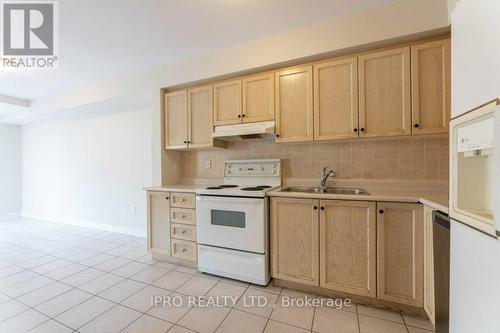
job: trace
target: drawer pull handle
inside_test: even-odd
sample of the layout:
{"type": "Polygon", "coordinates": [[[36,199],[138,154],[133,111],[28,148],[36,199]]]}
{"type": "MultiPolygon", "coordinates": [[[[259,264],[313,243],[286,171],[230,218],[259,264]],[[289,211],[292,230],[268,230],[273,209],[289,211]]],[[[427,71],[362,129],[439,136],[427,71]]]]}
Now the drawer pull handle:
{"type": "Polygon", "coordinates": [[[186,215],[182,215],[181,218],[181,219],[185,219],[186,217],[186,215]]]}
{"type": "Polygon", "coordinates": [[[182,248],[181,251],[182,252],[186,252],[187,251],[186,248],[182,248]]]}
{"type": "Polygon", "coordinates": [[[187,199],[183,198],[182,197],[181,202],[185,202],[186,200],[187,199]]]}
{"type": "Polygon", "coordinates": [[[181,234],[186,234],[186,230],[182,230],[181,234]]]}

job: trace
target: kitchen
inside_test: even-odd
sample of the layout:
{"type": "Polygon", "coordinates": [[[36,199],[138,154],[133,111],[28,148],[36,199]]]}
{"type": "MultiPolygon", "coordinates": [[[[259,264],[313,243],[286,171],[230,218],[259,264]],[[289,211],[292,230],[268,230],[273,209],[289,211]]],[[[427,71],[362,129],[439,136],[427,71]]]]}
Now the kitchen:
{"type": "Polygon", "coordinates": [[[420,1],[407,0],[367,5],[357,12],[353,3],[349,14],[241,44],[107,81],[34,104],[34,108],[65,104],[70,112],[89,108],[76,119],[68,114],[54,125],[49,117],[37,125],[22,125],[23,153],[23,213],[0,224],[0,278],[0,306],[7,314],[0,317],[0,331],[52,331],[56,328],[87,332],[416,332],[494,332],[500,329],[493,313],[498,312],[497,268],[499,228],[495,215],[497,196],[499,90],[494,73],[498,73],[498,45],[491,45],[500,32],[494,13],[500,10],[492,0],[420,1]],[[67,127],[67,145],[60,149],[56,134],[61,126],[67,127]],[[73,184],[74,195],[62,197],[62,185],[73,184]],[[58,163],[42,164],[40,157],[58,158],[58,163]],[[61,157],[80,150],[82,159],[61,157]],[[41,249],[54,239],[53,253],[41,249]],[[113,195],[104,196],[103,186],[113,187],[113,195]],[[99,101],[107,94],[116,96],[108,102],[99,101]],[[130,111],[148,104],[147,112],[130,111]],[[107,117],[97,125],[99,110],[107,117]],[[65,163],[73,163],[72,170],[64,169],[65,163]],[[139,86],[140,93],[126,96],[139,86]]]}

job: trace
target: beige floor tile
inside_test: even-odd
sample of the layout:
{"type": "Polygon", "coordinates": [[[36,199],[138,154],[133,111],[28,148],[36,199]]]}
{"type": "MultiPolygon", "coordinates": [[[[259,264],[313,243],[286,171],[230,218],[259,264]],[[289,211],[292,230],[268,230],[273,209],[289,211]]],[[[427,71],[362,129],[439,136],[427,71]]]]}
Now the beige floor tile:
{"type": "Polygon", "coordinates": [[[93,294],[97,294],[115,285],[124,280],[124,278],[112,274],[106,273],[80,286],[78,288],[93,294]]]}
{"type": "Polygon", "coordinates": [[[88,268],[88,269],[72,275],[61,280],[62,283],[68,284],[72,286],[77,287],[98,277],[104,274],[105,274],[105,272],[92,268],[88,268]]]}
{"type": "Polygon", "coordinates": [[[73,330],[53,320],[49,320],[29,331],[29,333],[69,333],[73,332],[73,330]]]}
{"type": "Polygon", "coordinates": [[[121,302],[122,305],[126,306],[141,312],[147,312],[153,305],[154,297],[158,297],[168,296],[171,292],[163,289],[152,286],[147,286],[143,289],[142,289],[121,302]]]}
{"type": "Polygon", "coordinates": [[[406,325],[429,330],[435,330],[434,326],[430,320],[414,316],[404,315],[403,315],[406,325]]]}
{"type": "Polygon", "coordinates": [[[198,270],[194,268],[190,267],[182,266],[178,266],[174,269],[177,271],[188,274],[192,275],[196,275],[198,272],[198,270]]]}
{"type": "Polygon", "coordinates": [[[133,262],[129,263],[114,270],[111,273],[127,278],[132,276],[136,274],[149,267],[150,266],[146,264],[133,261],[133,262]]]}
{"type": "Polygon", "coordinates": [[[79,304],[92,297],[92,295],[86,292],[74,289],[69,291],[47,301],[35,307],[35,309],[50,317],[54,317],[75,306],[79,304]]]}
{"type": "Polygon", "coordinates": [[[150,284],[164,275],[169,272],[169,270],[161,267],[155,266],[151,266],[130,277],[131,279],[148,284],[150,284]]]}
{"type": "Polygon", "coordinates": [[[333,307],[341,310],[356,313],[357,311],[357,305],[354,303],[349,299],[337,298],[338,299],[328,297],[318,296],[317,298],[323,303],[322,307],[323,306],[333,307]]]}
{"type": "Polygon", "coordinates": [[[282,289],[283,289],[282,287],[274,286],[271,281],[267,286],[262,286],[253,284],[251,285],[250,286],[251,289],[255,289],[270,293],[277,294],[277,295],[281,294],[282,289]]]}
{"type": "Polygon", "coordinates": [[[372,317],[361,315],[359,315],[360,332],[363,333],[408,333],[405,325],[372,317]]]}
{"type": "Polygon", "coordinates": [[[238,285],[221,280],[208,292],[205,298],[219,305],[223,305],[229,307],[234,307],[241,296],[246,290],[246,288],[238,285]]]}
{"type": "Polygon", "coordinates": [[[269,317],[278,298],[278,295],[267,293],[262,291],[248,288],[238,302],[235,307],[237,309],[264,317],[269,318],[269,317]],[[259,301],[263,306],[259,306],[259,301]]]}
{"type": "Polygon", "coordinates": [[[23,312],[0,323],[0,332],[17,333],[25,332],[30,330],[50,319],[48,317],[32,309],[28,310],[23,312]]]}
{"type": "Polygon", "coordinates": [[[69,327],[74,329],[78,329],[90,321],[94,319],[102,314],[114,306],[114,303],[111,302],[98,297],[92,297],[86,301],[66,311],[54,318],[56,320],[69,327]]]}
{"type": "Polygon", "coordinates": [[[0,306],[0,321],[7,319],[27,310],[28,308],[27,306],[15,300],[10,300],[10,301],[2,303],[0,306]]]}
{"type": "Polygon", "coordinates": [[[161,262],[161,261],[156,263],[153,265],[164,268],[171,270],[175,269],[178,265],[166,262],[161,262]]]}
{"type": "Polygon", "coordinates": [[[67,285],[56,281],[24,295],[19,297],[18,300],[23,303],[29,306],[33,307],[42,303],[48,300],[66,292],[73,288],[67,285]]]}
{"type": "Polygon", "coordinates": [[[94,266],[104,262],[108,260],[113,258],[112,256],[102,253],[100,253],[96,255],[89,258],[84,259],[79,261],[79,263],[88,266],[94,266]]]}
{"type": "Polygon", "coordinates": [[[302,301],[299,299],[295,299],[281,296],[278,300],[270,318],[274,320],[286,323],[295,326],[310,330],[312,326],[312,324],[314,313],[314,307],[310,306],[300,306],[291,302],[296,301],[302,301]]]}
{"type": "Polygon", "coordinates": [[[164,333],[171,328],[173,324],[163,320],[144,314],[139,318],[124,329],[121,333],[164,333]]]}
{"type": "Polygon", "coordinates": [[[106,312],[100,316],[91,321],[77,331],[81,333],[118,333],[137,319],[141,316],[141,313],[131,309],[118,305],[106,312]]]}
{"type": "Polygon", "coordinates": [[[60,280],[89,268],[86,266],[75,263],[70,264],[63,267],[47,273],[44,275],[55,280],[60,280]]]}
{"type": "Polygon", "coordinates": [[[3,293],[10,297],[15,298],[35,290],[54,282],[55,281],[44,276],[37,276],[17,284],[2,289],[3,293]]]}
{"type": "Polygon", "coordinates": [[[247,288],[252,284],[242,281],[240,281],[228,278],[222,278],[221,280],[226,282],[238,285],[243,287],[247,288]]]}
{"type": "Polygon", "coordinates": [[[375,317],[381,319],[392,321],[404,324],[403,319],[400,313],[392,311],[377,308],[360,305],[358,305],[358,313],[364,315],[375,317]]]}
{"type": "Polygon", "coordinates": [[[116,257],[111,257],[111,258],[98,264],[94,266],[94,268],[108,272],[110,272],[114,270],[131,262],[130,260],[124,258],[116,257]]]}
{"type": "Polygon", "coordinates": [[[211,333],[215,331],[231,310],[230,308],[216,306],[202,307],[195,306],[188,311],[178,322],[179,325],[193,330],[202,333],[211,333]]]}
{"type": "Polygon", "coordinates": [[[224,320],[217,330],[216,333],[232,333],[236,332],[243,333],[261,333],[266,325],[267,321],[266,319],[258,316],[237,310],[232,309],[229,314],[224,320]]]}
{"type": "Polygon", "coordinates": [[[176,290],[176,292],[187,295],[194,296],[202,296],[204,295],[217,284],[217,281],[206,277],[200,276],[195,276],[186,282],[176,290]]]}
{"type": "Polygon", "coordinates": [[[356,313],[341,310],[329,307],[317,307],[314,318],[313,327],[313,331],[321,333],[348,333],[352,332],[355,333],[359,332],[357,316],[356,313]]]}
{"type": "Polygon", "coordinates": [[[264,333],[304,333],[309,332],[311,331],[307,330],[279,322],[271,320],[269,320],[264,331],[264,333]]]}
{"type": "Polygon", "coordinates": [[[151,308],[147,313],[148,314],[155,317],[174,323],[176,323],[182,316],[187,313],[192,306],[189,300],[189,296],[173,293],[167,296],[168,303],[159,304],[151,308]]]}
{"type": "Polygon", "coordinates": [[[175,271],[171,271],[166,274],[152,283],[152,285],[169,290],[174,291],[191,278],[192,278],[192,276],[188,274],[175,271]]]}
{"type": "Polygon", "coordinates": [[[409,333],[430,333],[435,332],[432,330],[428,330],[420,328],[409,326],[407,326],[409,333]]]}
{"type": "Polygon", "coordinates": [[[194,331],[188,329],[177,325],[175,325],[167,332],[170,333],[193,333],[194,331]]]}
{"type": "Polygon", "coordinates": [[[117,303],[121,302],[130,296],[134,294],[145,287],[147,285],[142,283],[127,279],[105,290],[97,295],[99,296],[117,303]]]}

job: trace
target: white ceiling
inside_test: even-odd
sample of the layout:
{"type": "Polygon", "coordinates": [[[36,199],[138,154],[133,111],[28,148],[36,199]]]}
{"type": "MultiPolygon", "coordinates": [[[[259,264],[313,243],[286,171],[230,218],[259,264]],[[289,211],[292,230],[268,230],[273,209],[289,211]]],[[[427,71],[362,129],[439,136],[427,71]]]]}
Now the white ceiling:
{"type": "MultiPolygon", "coordinates": [[[[106,79],[162,64],[170,63],[178,60],[212,52],[239,43],[321,21],[386,4],[396,0],[103,0],[60,0],[60,68],[56,71],[0,72],[0,95],[4,95],[31,100],[50,95],[98,80],[106,79]]],[[[0,112],[8,112],[0,102],[0,112]]]]}

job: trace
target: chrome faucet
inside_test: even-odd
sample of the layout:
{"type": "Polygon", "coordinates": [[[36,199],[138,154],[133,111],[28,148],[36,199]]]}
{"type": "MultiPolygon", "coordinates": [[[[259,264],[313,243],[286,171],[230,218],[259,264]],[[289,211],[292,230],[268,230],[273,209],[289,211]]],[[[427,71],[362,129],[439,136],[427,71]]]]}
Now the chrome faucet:
{"type": "Polygon", "coordinates": [[[320,188],[325,190],[326,186],[327,188],[326,183],[329,177],[335,177],[336,175],[336,171],[332,170],[334,169],[326,170],[330,167],[325,167],[322,171],[320,177],[320,188]]]}

